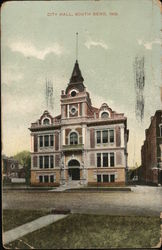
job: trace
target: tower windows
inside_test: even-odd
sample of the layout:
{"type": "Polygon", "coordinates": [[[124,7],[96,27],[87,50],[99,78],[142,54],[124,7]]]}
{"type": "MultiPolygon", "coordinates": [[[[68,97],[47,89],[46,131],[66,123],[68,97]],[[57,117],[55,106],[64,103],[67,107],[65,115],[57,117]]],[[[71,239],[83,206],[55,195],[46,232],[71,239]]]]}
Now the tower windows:
{"type": "Polygon", "coordinates": [[[71,96],[74,97],[76,96],[76,91],[74,89],[71,93],[71,96]]]}
{"type": "Polygon", "coordinates": [[[70,135],[70,145],[78,144],[78,136],[76,132],[72,132],[70,135]]]}

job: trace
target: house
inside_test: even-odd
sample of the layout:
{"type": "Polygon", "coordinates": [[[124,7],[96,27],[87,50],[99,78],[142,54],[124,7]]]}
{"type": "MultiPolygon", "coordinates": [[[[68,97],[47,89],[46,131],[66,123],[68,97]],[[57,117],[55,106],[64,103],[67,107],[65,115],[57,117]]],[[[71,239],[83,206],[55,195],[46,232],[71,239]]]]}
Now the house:
{"type": "Polygon", "coordinates": [[[88,93],[84,84],[84,80],[77,60],[76,60],[70,80],[65,90],[61,90],[61,115],[54,117],[46,110],[36,122],[31,124],[30,130],[31,132],[31,185],[38,186],[57,186],[66,184],[70,182],[77,183],[78,181],[81,185],[96,186],[108,186],[125,185],[126,180],[127,158],[128,157],[127,148],[128,137],[127,120],[123,113],[118,113],[114,111],[104,102],[99,108],[94,107],[91,101],[90,94],[88,93]]]}
{"type": "Polygon", "coordinates": [[[156,110],[155,115],[151,117],[151,122],[149,128],[145,130],[145,140],[142,146],[141,151],[141,164],[142,166],[140,174],[140,178],[141,182],[149,184],[162,184],[162,110],[156,110]]]}
{"type": "Polygon", "coordinates": [[[13,182],[25,182],[25,168],[16,160],[12,157],[8,157],[4,155],[2,157],[2,171],[3,181],[6,182],[10,183],[13,182]]]}

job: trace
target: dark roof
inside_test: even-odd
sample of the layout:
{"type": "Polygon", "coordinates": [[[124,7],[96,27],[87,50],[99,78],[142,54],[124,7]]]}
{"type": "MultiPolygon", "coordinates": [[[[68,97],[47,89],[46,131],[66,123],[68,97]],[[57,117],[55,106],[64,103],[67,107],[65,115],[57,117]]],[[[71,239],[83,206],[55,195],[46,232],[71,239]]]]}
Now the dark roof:
{"type": "Polygon", "coordinates": [[[82,82],[84,81],[84,78],[82,76],[81,71],[79,67],[78,61],[76,60],[73,70],[70,80],[70,83],[69,84],[73,83],[82,82]]]}
{"type": "Polygon", "coordinates": [[[76,60],[72,73],[70,80],[70,81],[67,88],[66,89],[66,95],[68,91],[69,90],[73,88],[77,88],[80,92],[84,91],[85,87],[83,83],[84,79],[82,76],[81,70],[80,70],[78,61],[76,60]]]}

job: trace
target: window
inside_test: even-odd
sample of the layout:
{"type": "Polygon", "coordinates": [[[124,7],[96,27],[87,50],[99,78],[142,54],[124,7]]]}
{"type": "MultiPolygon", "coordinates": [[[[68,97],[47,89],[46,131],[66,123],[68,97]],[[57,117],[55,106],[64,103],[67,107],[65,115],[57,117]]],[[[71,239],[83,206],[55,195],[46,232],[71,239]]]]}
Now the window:
{"type": "Polygon", "coordinates": [[[43,181],[43,176],[39,176],[39,182],[42,183],[43,181]]]}
{"type": "Polygon", "coordinates": [[[78,137],[77,133],[73,132],[70,134],[70,145],[77,144],[78,144],[78,137]]]}
{"type": "Polygon", "coordinates": [[[50,176],[46,175],[44,177],[44,182],[47,183],[49,182],[49,177],[50,176]]]}
{"type": "Polygon", "coordinates": [[[101,114],[101,118],[108,118],[109,116],[108,112],[104,112],[101,114]]]}
{"type": "Polygon", "coordinates": [[[101,131],[97,131],[97,143],[101,143],[101,131]]]}
{"type": "Polygon", "coordinates": [[[49,168],[49,156],[44,156],[44,166],[45,168],[49,168]]]}
{"type": "Polygon", "coordinates": [[[76,96],[76,91],[72,91],[71,94],[72,97],[76,96]]]}
{"type": "Polygon", "coordinates": [[[114,175],[110,175],[110,182],[115,182],[115,175],[113,174],[114,175]]]}
{"type": "Polygon", "coordinates": [[[115,156],[114,152],[110,153],[104,152],[106,153],[97,153],[96,157],[97,161],[97,167],[114,167],[115,165],[115,156]]]}
{"type": "Polygon", "coordinates": [[[101,175],[97,175],[97,182],[99,182],[100,184],[101,180],[101,175]]]}
{"type": "Polygon", "coordinates": [[[52,139],[54,139],[52,134],[51,136],[50,134],[50,146],[53,146],[54,144],[54,140],[52,139]]]}
{"type": "Polygon", "coordinates": [[[40,139],[39,142],[39,146],[42,147],[43,147],[43,136],[40,136],[39,139],[40,139]]]}
{"type": "Polygon", "coordinates": [[[39,156],[39,167],[42,168],[43,168],[43,156],[39,156]]]}
{"type": "Polygon", "coordinates": [[[97,153],[97,167],[101,167],[101,153],[97,153]]]}
{"type": "Polygon", "coordinates": [[[103,153],[103,167],[108,167],[108,153],[103,153]]]}
{"type": "Polygon", "coordinates": [[[70,111],[73,116],[77,111],[78,110],[74,107],[72,107],[70,111]]]}
{"type": "Polygon", "coordinates": [[[50,168],[53,168],[54,167],[53,160],[53,155],[51,155],[50,158],[50,168]]]}
{"type": "Polygon", "coordinates": [[[108,129],[106,130],[99,131],[95,132],[97,133],[97,144],[104,143],[114,143],[114,130],[112,129],[108,129]]]}
{"type": "Polygon", "coordinates": [[[104,130],[103,132],[102,130],[102,142],[104,143],[108,143],[108,130],[104,130]]]}
{"type": "Polygon", "coordinates": [[[52,174],[50,177],[50,182],[53,183],[54,181],[54,176],[52,174]]]}
{"type": "Polygon", "coordinates": [[[110,153],[110,165],[111,167],[114,166],[114,153],[110,153]]]}
{"type": "Polygon", "coordinates": [[[162,126],[160,126],[160,135],[162,138],[162,126]]]}
{"type": "Polygon", "coordinates": [[[47,147],[49,146],[49,135],[45,135],[44,138],[44,146],[47,147]]]}
{"type": "Polygon", "coordinates": [[[110,143],[113,143],[114,141],[114,130],[109,130],[109,137],[110,143]]]}
{"type": "Polygon", "coordinates": [[[49,118],[48,120],[47,118],[43,120],[43,124],[46,125],[48,125],[50,123],[49,118]]]}
{"type": "Polygon", "coordinates": [[[109,175],[103,175],[103,182],[109,182],[109,175]]]}

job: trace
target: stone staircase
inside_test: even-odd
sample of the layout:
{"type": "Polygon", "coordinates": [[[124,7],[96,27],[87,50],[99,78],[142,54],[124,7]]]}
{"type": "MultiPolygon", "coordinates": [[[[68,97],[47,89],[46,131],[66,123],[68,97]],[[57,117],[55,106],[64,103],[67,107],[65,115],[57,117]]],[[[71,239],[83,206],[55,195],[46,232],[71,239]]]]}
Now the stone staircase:
{"type": "Polygon", "coordinates": [[[80,181],[69,181],[69,182],[54,189],[52,190],[48,190],[51,191],[55,192],[56,190],[56,192],[61,191],[59,192],[71,189],[83,187],[82,186],[80,183],[80,181]]]}

